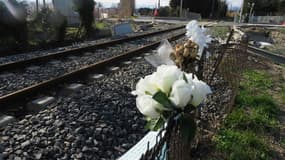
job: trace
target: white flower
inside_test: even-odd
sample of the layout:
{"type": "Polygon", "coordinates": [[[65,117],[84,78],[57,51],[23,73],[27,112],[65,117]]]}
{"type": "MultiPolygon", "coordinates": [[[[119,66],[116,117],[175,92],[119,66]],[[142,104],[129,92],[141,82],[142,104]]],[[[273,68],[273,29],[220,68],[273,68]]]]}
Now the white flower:
{"type": "Polygon", "coordinates": [[[134,95],[136,95],[141,96],[147,94],[154,95],[158,90],[158,89],[155,85],[154,81],[155,81],[153,73],[152,75],[149,75],[144,78],[141,78],[137,84],[136,86],[136,90],[131,93],[134,95]]]}
{"type": "Polygon", "coordinates": [[[155,76],[153,80],[154,80],[157,87],[163,92],[167,94],[169,94],[169,92],[174,82],[179,79],[180,76],[181,78],[182,72],[181,70],[176,67],[178,66],[172,65],[162,65],[157,68],[157,72],[154,73],[154,77],[155,76]]]}
{"type": "Polygon", "coordinates": [[[188,104],[191,99],[191,95],[192,91],[194,88],[194,86],[190,84],[185,82],[185,80],[178,80],[173,84],[172,89],[170,96],[170,99],[174,105],[178,108],[184,109],[183,108],[188,104]]]}
{"type": "Polygon", "coordinates": [[[167,39],[163,40],[162,40],[160,47],[157,50],[157,56],[159,57],[162,64],[171,65],[175,65],[175,64],[171,58],[170,57],[171,53],[174,52],[174,51],[171,45],[167,39]]]}
{"type": "Polygon", "coordinates": [[[198,55],[200,58],[202,55],[202,53],[204,49],[204,47],[207,47],[207,43],[211,42],[211,38],[208,36],[206,36],[206,29],[204,27],[200,28],[198,22],[196,20],[192,20],[194,21],[191,21],[187,24],[186,29],[187,30],[186,35],[188,38],[197,44],[198,44],[199,48],[198,55]]]}
{"type": "Polygon", "coordinates": [[[148,95],[144,95],[142,96],[138,96],[136,99],[136,104],[139,111],[144,115],[154,119],[154,118],[158,118],[160,116],[160,112],[159,114],[158,110],[162,110],[163,108],[163,106],[157,102],[152,98],[153,97],[148,95]]]}
{"type": "Polygon", "coordinates": [[[201,81],[196,78],[194,79],[193,80],[194,89],[192,93],[193,97],[191,104],[194,106],[198,106],[199,105],[205,100],[207,95],[212,93],[211,89],[210,88],[205,82],[201,81]]]}
{"type": "Polygon", "coordinates": [[[192,84],[194,79],[198,79],[197,76],[191,73],[187,74],[185,74],[187,80],[189,84],[192,84]]]}

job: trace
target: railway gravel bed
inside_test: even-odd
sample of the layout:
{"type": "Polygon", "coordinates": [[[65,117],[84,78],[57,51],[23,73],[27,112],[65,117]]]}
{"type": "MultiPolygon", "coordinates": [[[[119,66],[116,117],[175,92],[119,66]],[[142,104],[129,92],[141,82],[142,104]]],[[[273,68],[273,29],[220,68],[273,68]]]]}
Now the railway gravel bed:
{"type": "Polygon", "coordinates": [[[182,33],[183,29],[172,32],[163,34],[159,36],[154,36],[133,41],[117,45],[103,49],[96,50],[93,52],[84,53],[79,56],[71,56],[58,60],[54,60],[35,66],[27,66],[26,68],[22,69],[5,72],[0,73],[0,84],[1,82],[0,91],[0,96],[2,96],[23,88],[54,78],[66,73],[79,69],[84,66],[89,65],[104,59],[109,58],[113,56],[121,54],[128,50],[135,49],[146,44],[150,44],[151,43],[168,37],[176,33],[182,33]]]}
{"type": "Polygon", "coordinates": [[[1,134],[3,142],[1,143],[4,158],[13,159],[25,158],[40,159],[103,159],[115,159],[123,153],[139,140],[145,134],[143,118],[137,110],[135,106],[135,98],[131,96],[130,92],[134,89],[134,85],[137,81],[139,77],[152,72],[154,69],[143,61],[140,61],[123,68],[119,72],[106,74],[103,79],[87,84],[81,91],[70,97],[59,97],[56,103],[51,105],[49,109],[45,110],[34,116],[29,115],[19,122],[8,126],[1,134]]]}
{"type": "MultiPolygon", "coordinates": [[[[131,96],[131,91],[135,89],[135,85],[140,78],[148,74],[152,73],[155,69],[143,59],[135,60],[132,64],[119,66],[122,67],[117,71],[105,73],[103,77],[95,81],[75,81],[79,83],[84,83],[84,87],[79,91],[68,97],[55,94],[59,91],[47,91],[48,96],[55,96],[57,100],[46,109],[34,115],[27,115],[19,121],[8,125],[5,129],[0,132],[0,157],[7,159],[95,159],[103,160],[116,159],[124,153],[144,136],[147,131],[144,129],[145,121],[142,115],[138,111],[135,104],[135,96],[131,96]]],[[[181,41],[181,39],[174,42],[175,43],[181,41]]]]}
{"type": "MultiPolygon", "coordinates": [[[[83,47],[90,46],[100,43],[106,42],[112,40],[112,38],[103,38],[98,40],[86,41],[82,42],[74,43],[73,44],[68,46],[51,49],[47,50],[30,52],[18,54],[7,56],[0,57],[0,65],[3,64],[11,63],[12,62],[25,60],[37,57],[48,55],[52,54],[59,51],[69,50],[70,49],[83,47]]],[[[162,26],[142,32],[137,32],[129,34],[127,35],[130,36],[135,36],[153,32],[170,28],[169,25],[162,25],[162,26]]],[[[176,25],[172,25],[171,27],[176,27],[176,25]]]]}
{"type": "MultiPolygon", "coordinates": [[[[139,78],[151,73],[156,70],[145,61],[141,59],[129,65],[121,66],[120,70],[104,74],[103,78],[90,82],[76,81],[86,85],[80,91],[68,97],[62,96],[58,96],[55,91],[47,92],[52,96],[57,96],[57,101],[49,106],[46,110],[42,111],[35,115],[27,115],[20,121],[8,125],[4,130],[0,132],[0,157],[7,159],[85,159],[96,159],[100,160],[115,159],[119,157],[142,138],[147,131],[144,129],[145,121],[142,116],[135,107],[135,97],[130,94],[139,78]]],[[[212,87],[213,93],[203,108],[201,118],[197,125],[204,130],[211,130],[208,126],[212,124],[223,119],[224,112],[221,107],[230,102],[231,91],[225,81],[220,78],[216,77],[212,87]]],[[[205,145],[199,145],[193,157],[199,157],[206,152],[205,145]]]]}

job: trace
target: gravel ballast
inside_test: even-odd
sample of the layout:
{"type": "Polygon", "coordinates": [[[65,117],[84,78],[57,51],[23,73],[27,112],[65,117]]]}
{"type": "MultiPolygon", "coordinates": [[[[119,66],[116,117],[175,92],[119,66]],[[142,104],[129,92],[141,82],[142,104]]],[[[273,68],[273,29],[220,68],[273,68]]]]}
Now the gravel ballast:
{"type": "MultiPolygon", "coordinates": [[[[119,70],[112,72],[104,73],[104,76],[95,81],[77,81],[77,83],[84,84],[84,88],[70,96],[62,96],[50,91],[49,95],[57,98],[56,102],[48,106],[48,109],[42,111],[34,115],[27,115],[19,121],[8,125],[4,130],[0,132],[0,155],[5,159],[91,159],[106,160],[118,158],[141,139],[147,131],[144,129],[145,121],[142,114],[137,109],[135,103],[135,96],[131,96],[131,91],[135,89],[136,84],[140,78],[152,73],[155,69],[143,59],[139,60],[132,59],[133,63],[126,65],[121,65],[119,70]]],[[[201,120],[205,121],[222,117],[219,106],[225,104],[230,91],[227,87],[222,88],[216,84],[224,85],[224,81],[216,79],[215,85],[213,89],[214,93],[203,109],[201,120]]],[[[173,43],[173,45],[181,40],[181,39],[173,43]]]]}
{"type": "Polygon", "coordinates": [[[135,106],[135,97],[130,94],[139,78],[154,71],[154,68],[142,60],[125,67],[113,73],[105,74],[102,79],[86,84],[84,88],[72,96],[68,97],[57,97],[57,102],[49,107],[49,109],[43,111],[33,116],[29,115],[17,123],[12,124],[8,126],[1,132],[2,142],[1,144],[4,157],[10,159],[20,158],[45,159],[54,159],[58,158],[63,159],[114,159],[120,156],[139,140],[145,133],[143,116],[138,112],[135,106]]]}
{"type": "Polygon", "coordinates": [[[35,69],[28,69],[32,66],[28,66],[19,70],[13,70],[0,73],[1,78],[0,81],[1,85],[0,92],[0,96],[2,96],[23,88],[60,76],[66,73],[77,70],[85,66],[93,64],[101,60],[112,57],[142,46],[166,38],[175,33],[181,33],[182,30],[172,32],[163,34],[159,36],[153,36],[117,45],[102,49],[95,50],[94,52],[87,54],[85,53],[77,56],[73,55],[74,56],[68,56],[61,59],[56,60],[60,62],[58,64],[54,63],[50,63],[55,60],[52,60],[46,63],[40,64],[33,67],[38,67],[35,69]]]}
{"type": "MultiPolygon", "coordinates": [[[[13,55],[0,57],[0,65],[3,64],[11,63],[12,62],[25,60],[33,58],[47,55],[52,54],[59,51],[62,51],[70,49],[82,47],[94,45],[100,43],[106,42],[112,40],[112,38],[104,38],[96,40],[74,43],[69,46],[62,47],[46,50],[40,51],[36,51],[24,53],[13,55]]],[[[155,29],[150,29],[146,31],[142,32],[135,32],[127,35],[129,36],[133,36],[142,35],[142,34],[154,32],[159,30],[163,30],[169,28],[175,27],[175,25],[170,26],[167,24],[160,24],[157,26],[153,28],[155,29]]]]}

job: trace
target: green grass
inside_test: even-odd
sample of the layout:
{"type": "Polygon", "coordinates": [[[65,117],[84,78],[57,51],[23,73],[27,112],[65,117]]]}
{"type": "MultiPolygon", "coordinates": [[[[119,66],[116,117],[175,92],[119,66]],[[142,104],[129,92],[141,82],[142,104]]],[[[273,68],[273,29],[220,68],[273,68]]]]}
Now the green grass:
{"type": "Polygon", "coordinates": [[[284,148],[285,146],[285,139],[282,139],[281,142],[281,144],[284,148]]]}
{"type": "Polygon", "coordinates": [[[213,27],[209,29],[208,32],[209,34],[215,37],[219,37],[223,39],[227,38],[227,33],[231,32],[230,31],[228,27],[213,27]]]}
{"type": "Polygon", "coordinates": [[[264,92],[262,91],[266,91],[266,89],[270,89],[273,85],[272,78],[271,80],[270,75],[264,72],[260,71],[246,71],[243,76],[245,80],[241,82],[241,87],[247,88],[247,90],[252,91],[258,90],[264,92]]]}
{"type": "Polygon", "coordinates": [[[285,34],[285,28],[279,28],[279,31],[284,34],[285,34]]]}
{"type": "Polygon", "coordinates": [[[103,29],[107,28],[106,27],[105,23],[103,22],[96,22],[95,25],[96,28],[100,30],[103,29]]]}
{"type": "Polygon", "coordinates": [[[226,153],[227,153],[226,159],[235,160],[244,160],[263,159],[268,159],[270,153],[265,141],[263,141],[263,138],[257,135],[253,132],[247,131],[237,131],[230,129],[224,129],[219,132],[217,137],[214,138],[217,142],[217,149],[218,149],[226,153]]]}
{"type": "Polygon", "coordinates": [[[258,159],[269,159],[272,157],[272,153],[268,144],[267,136],[273,135],[278,132],[280,127],[278,119],[278,115],[279,109],[272,96],[267,93],[273,86],[273,81],[269,74],[265,72],[252,70],[250,71],[246,71],[243,75],[243,79],[240,86],[240,92],[236,99],[236,107],[233,112],[229,114],[225,121],[224,126],[218,133],[213,140],[216,142],[216,146],[218,150],[225,154],[226,159],[238,160],[241,159],[249,159],[253,160],[258,159]]]}
{"type": "Polygon", "coordinates": [[[282,86],[282,88],[280,92],[281,100],[284,105],[285,103],[285,86],[282,86]]]}

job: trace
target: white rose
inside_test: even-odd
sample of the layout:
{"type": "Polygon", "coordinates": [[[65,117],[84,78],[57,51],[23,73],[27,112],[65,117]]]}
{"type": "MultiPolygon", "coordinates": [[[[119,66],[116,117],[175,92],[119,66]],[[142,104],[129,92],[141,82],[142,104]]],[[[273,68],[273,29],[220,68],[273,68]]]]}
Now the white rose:
{"type": "Polygon", "coordinates": [[[188,83],[187,83],[183,80],[179,80],[175,82],[174,82],[170,96],[170,99],[175,106],[182,109],[188,104],[191,99],[191,95],[192,91],[194,88],[194,86],[188,83]]]}
{"type": "Polygon", "coordinates": [[[198,55],[200,58],[204,49],[204,47],[207,47],[207,43],[209,43],[211,42],[211,38],[205,34],[207,30],[203,27],[201,28],[196,20],[192,21],[191,21],[187,24],[186,29],[187,30],[186,35],[189,39],[198,44],[199,48],[198,55]]]}
{"type": "Polygon", "coordinates": [[[185,74],[187,80],[189,84],[193,84],[193,80],[196,79],[198,79],[196,75],[194,75],[191,73],[187,74],[185,74]]]}
{"type": "Polygon", "coordinates": [[[144,78],[141,78],[137,84],[136,86],[136,90],[131,93],[134,95],[136,95],[141,96],[146,94],[147,93],[153,95],[158,91],[158,89],[155,85],[154,80],[154,75],[152,74],[153,75],[149,75],[144,78]]]}
{"type": "Polygon", "coordinates": [[[136,99],[136,104],[138,109],[142,114],[151,118],[157,118],[161,115],[160,114],[157,110],[162,110],[163,108],[163,106],[157,102],[152,98],[153,97],[148,95],[144,95],[142,96],[138,96],[136,99]]]}
{"type": "Polygon", "coordinates": [[[156,71],[154,80],[157,87],[163,92],[167,94],[168,94],[174,82],[179,79],[180,76],[181,78],[182,72],[181,70],[176,67],[178,66],[172,65],[162,65],[157,68],[157,73],[156,71]]]}
{"type": "Polygon", "coordinates": [[[210,88],[205,82],[201,81],[196,78],[194,79],[193,80],[194,89],[192,93],[193,94],[193,98],[191,103],[193,106],[197,106],[202,103],[208,94],[212,93],[211,89],[210,88]]]}

